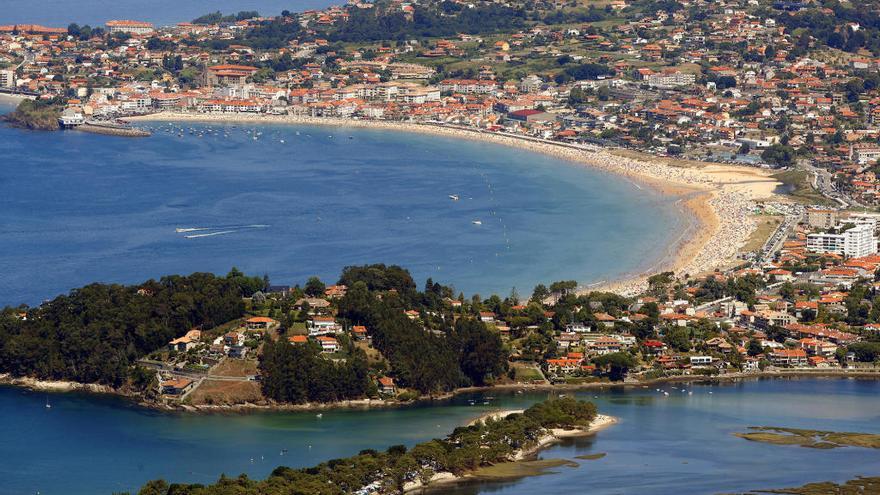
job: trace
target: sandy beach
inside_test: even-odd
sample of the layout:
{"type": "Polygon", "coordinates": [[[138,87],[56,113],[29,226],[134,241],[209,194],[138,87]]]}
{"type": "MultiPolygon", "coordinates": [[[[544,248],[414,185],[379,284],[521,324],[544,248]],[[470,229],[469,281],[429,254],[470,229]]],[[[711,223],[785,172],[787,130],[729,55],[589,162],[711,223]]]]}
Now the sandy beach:
{"type": "Polygon", "coordinates": [[[711,271],[729,264],[736,256],[755,228],[752,212],[755,200],[771,198],[778,183],[767,171],[755,168],[717,164],[696,164],[686,167],[669,165],[661,158],[630,152],[623,156],[596,146],[571,144],[457,126],[419,123],[296,116],[207,114],[161,112],[128,119],[134,121],[234,123],[320,125],[379,129],[401,132],[414,132],[481,141],[526,149],[629,178],[639,187],[643,185],[657,190],[664,194],[678,197],[677,205],[686,216],[687,225],[651,266],[613,281],[605,281],[585,287],[581,291],[604,290],[626,295],[636,295],[647,287],[646,277],[664,271],[672,271],[679,275],[695,275],[711,271]]]}

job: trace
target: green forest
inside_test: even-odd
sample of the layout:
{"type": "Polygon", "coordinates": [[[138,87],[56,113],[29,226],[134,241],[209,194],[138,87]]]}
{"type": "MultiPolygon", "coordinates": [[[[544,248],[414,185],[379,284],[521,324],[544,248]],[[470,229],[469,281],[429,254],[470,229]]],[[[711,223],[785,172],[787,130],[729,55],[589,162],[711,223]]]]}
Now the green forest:
{"type": "Polygon", "coordinates": [[[339,316],[354,324],[366,326],[371,329],[373,344],[389,361],[401,385],[423,393],[444,392],[466,385],[481,384],[506,372],[507,368],[506,354],[498,334],[489,330],[482,322],[474,319],[455,319],[449,309],[443,303],[441,295],[451,295],[451,290],[429,280],[424,293],[418,293],[409,273],[399,267],[374,266],[349,268],[343,272],[341,279],[350,288],[339,304],[339,316]],[[405,311],[412,308],[420,309],[422,322],[429,322],[431,330],[426,331],[426,326],[407,317],[405,311]]]}
{"type": "Polygon", "coordinates": [[[152,480],[139,491],[138,495],[338,495],[350,493],[372,483],[378,483],[384,493],[401,492],[405,483],[418,480],[426,481],[437,472],[450,472],[460,476],[482,466],[505,462],[516,452],[534,447],[542,436],[551,428],[587,428],[598,415],[594,404],[569,398],[560,398],[535,404],[521,414],[514,414],[505,418],[456,429],[444,439],[435,439],[417,445],[408,450],[404,445],[392,446],[385,451],[365,450],[349,458],[331,460],[313,467],[298,469],[287,467],[277,467],[265,481],[250,480],[245,474],[232,478],[224,476],[215,484],[206,486],[198,484],[171,484],[163,480],[152,480]]]}
{"type": "Polygon", "coordinates": [[[275,342],[269,341],[264,344],[260,362],[260,370],[262,374],[262,390],[265,396],[280,402],[298,403],[311,402],[329,402],[366,397],[371,387],[375,387],[370,379],[366,356],[362,350],[353,348],[349,350],[349,355],[344,363],[337,363],[322,356],[320,346],[312,342],[301,345],[293,345],[284,340],[275,342]]]}
{"type": "Polygon", "coordinates": [[[370,369],[363,351],[357,348],[344,336],[338,337],[343,345],[342,355],[345,359],[338,362],[323,358],[317,344],[293,345],[284,340],[264,345],[260,365],[263,395],[281,402],[323,402],[361,398],[376,395],[375,386],[370,378],[388,371],[400,386],[413,389],[422,394],[443,393],[465,386],[486,384],[507,373],[507,353],[497,332],[490,331],[485,324],[474,318],[455,318],[443,299],[452,295],[451,289],[429,281],[424,292],[419,292],[409,272],[401,267],[378,265],[346,267],[337,283],[350,287],[345,296],[337,302],[339,319],[346,325],[365,325],[370,329],[373,346],[387,359],[390,369],[370,369]],[[419,321],[411,320],[404,311],[415,308],[424,316],[419,321]]]}
{"type": "Polygon", "coordinates": [[[349,21],[330,31],[329,36],[332,41],[354,42],[396,40],[404,40],[413,38],[454,36],[459,33],[482,34],[515,30],[526,26],[525,11],[499,5],[478,5],[473,8],[467,8],[452,2],[441,2],[434,6],[413,5],[414,9],[411,23],[403,12],[384,12],[379,9],[352,9],[349,21]]]}
{"type": "Polygon", "coordinates": [[[264,278],[248,277],[233,269],[225,278],[206,273],[195,273],[189,276],[170,276],[133,286],[93,284],[72,291],[35,308],[5,308],[0,315],[0,372],[46,380],[68,380],[86,383],[97,383],[118,387],[128,382],[135,370],[133,366],[138,359],[166,345],[168,341],[195,327],[207,329],[242,316],[246,310],[242,298],[264,288],[264,278]]]}

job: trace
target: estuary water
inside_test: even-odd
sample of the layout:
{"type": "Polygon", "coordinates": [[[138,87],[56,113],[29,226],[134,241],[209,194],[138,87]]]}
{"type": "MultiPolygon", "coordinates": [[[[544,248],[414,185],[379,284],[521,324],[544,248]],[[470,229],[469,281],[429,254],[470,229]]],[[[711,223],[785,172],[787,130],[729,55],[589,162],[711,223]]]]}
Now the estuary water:
{"type": "Polygon", "coordinates": [[[420,285],[428,276],[470,294],[509,293],[513,287],[526,296],[537,283],[574,279],[586,285],[646,269],[667,254],[690,220],[673,198],[617,176],[539,154],[493,144],[417,134],[350,128],[268,125],[154,124],[150,138],[123,138],[72,131],[40,132],[0,127],[0,305],[35,304],[91,282],[135,283],[169,274],[202,271],[225,273],[233,266],[253,275],[268,274],[274,284],[303,283],[312,274],[333,283],[346,265],[373,263],[398,264],[411,270],[420,285]]]}
{"type": "Polygon", "coordinates": [[[340,2],[329,0],[188,0],[183,2],[175,0],[151,0],[147,2],[131,0],[0,0],[0,25],[32,23],[47,25],[51,27],[67,27],[70,23],[87,24],[93,26],[103,26],[107,20],[118,19],[130,19],[151,22],[158,26],[171,25],[181,22],[187,22],[199,16],[219,10],[225,14],[256,10],[263,15],[278,15],[284,10],[296,12],[312,9],[321,9],[340,2]]]}
{"type": "MultiPolygon", "coordinates": [[[[265,478],[277,465],[308,466],[370,448],[383,449],[395,444],[412,445],[444,434],[491,409],[521,409],[548,396],[544,393],[504,394],[461,396],[449,402],[402,409],[324,412],[321,419],[310,413],[263,413],[199,416],[159,413],[133,407],[120,400],[71,394],[51,395],[0,387],[0,494],[91,495],[135,490],[146,481],[162,477],[170,481],[208,483],[216,480],[221,473],[265,478]]],[[[750,442],[731,435],[750,426],[784,426],[826,430],[880,433],[880,381],[847,379],[778,379],[716,385],[668,385],[660,387],[668,396],[651,388],[581,392],[576,397],[595,401],[601,412],[618,417],[621,422],[591,437],[558,445],[540,453],[543,458],[563,458],[578,462],[578,467],[557,467],[552,474],[501,483],[484,483],[442,489],[439,493],[459,495],[485,493],[512,495],[566,493],[664,495],[706,495],[756,489],[789,487],[824,480],[844,481],[859,475],[880,475],[880,450],[849,448],[824,450],[750,442]],[[578,460],[577,455],[607,453],[600,460],[578,460]]]]}

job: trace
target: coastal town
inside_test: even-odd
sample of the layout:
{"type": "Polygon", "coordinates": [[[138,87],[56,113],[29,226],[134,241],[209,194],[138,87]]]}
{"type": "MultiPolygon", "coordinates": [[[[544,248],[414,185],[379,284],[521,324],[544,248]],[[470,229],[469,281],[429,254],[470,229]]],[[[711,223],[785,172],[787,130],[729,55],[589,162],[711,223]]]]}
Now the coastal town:
{"type": "MultiPolygon", "coordinates": [[[[267,17],[254,12],[216,13],[167,27],[133,20],[108,20],[104,26],[49,27],[17,24],[0,26],[0,92],[45,103],[57,113],[57,126],[125,134],[118,122],[171,121],[329,123],[435,133],[524,147],[622,174],[687,199],[682,206],[697,218],[664,263],[629,280],[514,298],[467,301],[448,297],[441,306],[405,308],[407,317],[430,333],[444,330],[426,320],[425,311],[482,322],[503,340],[510,376],[492,376],[499,383],[564,383],[752,373],[774,370],[873,369],[877,332],[877,215],[869,212],[878,204],[878,113],[880,109],[880,63],[871,27],[854,22],[839,24],[830,35],[821,24],[805,30],[817,15],[854,16],[847,6],[762,1],[650,3],[619,0],[583,3],[366,2],[267,17]],[[593,295],[608,290],[621,299],[594,300],[593,295]]],[[[313,346],[329,361],[344,361],[354,347],[371,356],[372,397],[393,398],[406,389],[372,343],[372,328],[339,316],[344,284],[307,296],[299,288],[266,289],[247,299],[251,315],[208,330],[193,328],[140,362],[159,371],[161,395],[203,404],[262,400],[258,357],[266,340],[313,346]]]]}
{"type": "MultiPolygon", "coordinates": [[[[2,453],[14,472],[3,482],[14,493],[205,495],[288,493],[316,495],[446,493],[591,491],[597,493],[875,493],[880,341],[880,4],[877,0],[349,0],[344,4],[296,12],[213,12],[166,26],[103,4],[101,25],[49,25],[49,16],[23,23],[0,14],[0,110],[0,128],[11,152],[0,188],[19,189],[1,223],[15,257],[0,256],[0,266],[11,267],[1,289],[19,299],[0,305],[0,418],[10,427],[2,453]],[[621,251],[631,237],[639,261],[592,254],[585,263],[618,267],[603,279],[577,280],[577,266],[531,245],[523,249],[530,264],[564,269],[509,289],[486,278],[495,270],[518,270],[471,258],[478,282],[457,280],[423,244],[449,237],[455,250],[473,249],[469,240],[393,203],[374,213],[417,226],[418,236],[408,237],[362,214],[364,193],[382,199],[393,194],[364,180],[366,174],[394,175],[390,153],[374,166],[336,166],[329,147],[367,163],[354,149],[383,153],[404,133],[436,136],[450,159],[463,163],[491,157],[455,150],[462,140],[525,157],[532,174],[549,174],[534,157],[560,163],[562,173],[523,191],[560,199],[555,203],[514,205],[573,220],[544,231],[512,218],[511,226],[572,250],[590,250],[559,230],[578,229],[598,238],[610,233],[578,222],[587,215],[614,218],[607,204],[628,205],[627,197],[598,198],[593,210],[567,218],[559,214],[606,183],[597,181],[565,198],[552,187],[575,182],[570,166],[605,174],[635,196],[651,196],[633,213],[665,226],[656,207],[675,219],[656,235],[612,221],[596,224],[625,231],[607,244],[621,251]],[[318,264],[339,248],[327,230],[357,253],[328,272],[318,264]],[[415,262],[377,246],[370,235],[383,236],[417,254],[415,262]],[[331,208],[371,229],[352,231],[329,215],[331,208]],[[262,164],[263,155],[292,169],[311,161],[303,176],[262,164]],[[305,204],[295,184],[333,201],[305,204]],[[790,467],[768,469],[771,450],[790,467]],[[45,246],[69,243],[79,250],[53,251],[45,246]],[[161,178],[156,190],[146,187],[147,175],[161,178]],[[208,173],[222,178],[222,186],[204,183],[208,173]],[[262,217],[277,209],[282,221],[262,217]]],[[[510,250],[507,223],[500,222],[495,183],[474,162],[473,173],[492,201],[455,221],[510,250]]],[[[418,186],[442,206],[465,207],[478,196],[429,176],[418,186]]],[[[419,160],[413,147],[402,182],[412,190],[419,160]]],[[[529,182],[535,175],[511,174],[510,182],[529,182]]],[[[522,164],[492,157],[508,170],[522,164]]]]}
{"type": "Polygon", "coordinates": [[[474,129],[708,161],[791,168],[788,181],[799,189],[814,174],[840,205],[876,205],[878,184],[872,168],[878,157],[878,55],[870,27],[844,21],[829,34],[824,25],[805,30],[816,16],[855,17],[854,8],[803,3],[746,1],[658,3],[619,0],[583,3],[405,2],[350,2],[346,6],[266,17],[250,11],[224,16],[217,13],[167,27],[131,20],[108,20],[104,26],[49,27],[17,24],[0,26],[0,87],[3,91],[42,99],[57,98],[64,109],[63,124],[69,126],[142,114],[261,115],[453,124],[474,129]],[[499,21],[487,28],[473,19],[481,16],[499,21]]]}
{"type": "MultiPolygon", "coordinates": [[[[618,382],[636,384],[659,380],[732,379],[753,376],[822,373],[870,374],[879,372],[880,307],[877,303],[879,256],[876,249],[876,217],[859,215],[837,219],[831,210],[807,210],[806,217],[772,262],[681,280],[669,272],[652,276],[648,291],[632,299],[598,292],[577,295],[575,281],[536,287],[530,298],[492,296],[485,300],[450,297],[449,289],[431,289],[447,296],[402,310],[407,321],[426,334],[445,334],[447,322],[476,321],[498,339],[504,362],[486,384],[517,388],[554,385],[605,386],[618,382]],[[868,226],[870,247],[855,247],[863,252],[847,253],[856,243],[845,241],[868,226]],[[841,238],[839,249],[826,247],[841,238]]],[[[192,330],[170,341],[166,347],[141,362],[161,370],[161,390],[168,400],[208,408],[235,405],[237,395],[252,405],[267,403],[260,391],[259,352],[263,340],[283,340],[294,346],[313,346],[325,360],[344,361],[357,348],[369,355],[371,385],[368,399],[347,401],[351,405],[374,406],[417,397],[421,394],[399,378],[390,362],[373,344],[374,329],[346,317],[348,287],[310,280],[306,287],[271,286],[247,299],[251,315],[209,331],[192,330]]]]}

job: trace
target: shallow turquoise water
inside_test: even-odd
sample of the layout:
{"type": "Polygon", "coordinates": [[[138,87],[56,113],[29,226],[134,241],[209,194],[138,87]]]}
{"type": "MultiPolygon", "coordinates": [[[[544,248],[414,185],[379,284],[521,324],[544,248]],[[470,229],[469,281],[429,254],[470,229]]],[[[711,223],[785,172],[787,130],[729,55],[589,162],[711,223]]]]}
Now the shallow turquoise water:
{"type": "MultiPolygon", "coordinates": [[[[320,420],[311,413],[257,413],[246,415],[191,416],[143,411],[118,400],[67,394],[48,396],[53,408],[45,409],[46,395],[0,387],[0,490],[0,494],[84,495],[136,489],[143,481],[160,477],[179,482],[211,482],[221,474],[263,477],[278,465],[307,466],[333,458],[351,455],[364,448],[381,448],[402,443],[409,445],[439,436],[493,408],[520,408],[544,398],[546,394],[492,394],[491,405],[468,405],[468,395],[434,406],[389,410],[325,412],[320,420]]],[[[567,458],[590,453],[608,453],[602,460],[578,461],[579,468],[558,468],[554,474],[509,482],[458,487],[444,492],[458,494],[493,493],[513,494],[568,493],[623,494],[710,494],[741,490],[793,486],[812,481],[845,480],[858,475],[880,475],[880,451],[851,448],[823,450],[776,446],[745,441],[730,435],[749,426],[766,425],[880,433],[880,381],[803,379],[797,380],[758,380],[737,384],[687,387],[693,395],[665,386],[668,397],[651,389],[581,393],[577,397],[594,400],[602,412],[619,417],[621,422],[592,437],[556,446],[540,454],[546,458],[567,458]]]]}
{"type": "Polygon", "coordinates": [[[210,127],[192,124],[181,134],[156,131],[151,138],[129,139],[74,132],[46,133],[0,127],[0,202],[0,304],[36,303],[92,281],[132,283],[167,274],[200,271],[226,273],[233,265],[251,274],[268,273],[275,284],[302,283],[313,274],[333,283],[345,265],[370,263],[398,264],[411,270],[420,285],[428,276],[467,292],[508,294],[513,286],[527,296],[535,284],[573,278],[583,283],[602,281],[655,264],[688,221],[672,199],[613,175],[515,148],[415,134],[358,129],[278,126],[210,127]]]}

